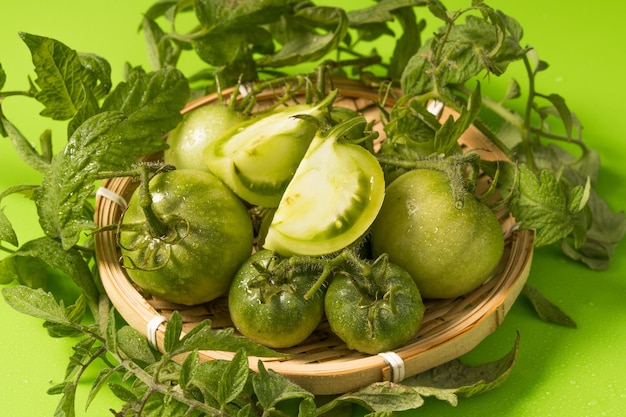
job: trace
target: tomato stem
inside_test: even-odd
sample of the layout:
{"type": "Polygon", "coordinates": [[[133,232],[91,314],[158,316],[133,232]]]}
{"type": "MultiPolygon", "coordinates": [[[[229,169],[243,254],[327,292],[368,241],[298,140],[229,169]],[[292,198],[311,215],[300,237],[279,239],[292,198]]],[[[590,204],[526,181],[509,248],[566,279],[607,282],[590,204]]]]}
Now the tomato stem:
{"type": "Polygon", "coordinates": [[[149,186],[149,184],[151,177],[151,171],[147,165],[141,163],[139,170],[141,181],[139,192],[139,204],[142,209],[151,233],[155,237],[162,238],[167,235],[169,228],[168,224],[158,217],[154,211],[152,205],[153,201],[149,186]]]}

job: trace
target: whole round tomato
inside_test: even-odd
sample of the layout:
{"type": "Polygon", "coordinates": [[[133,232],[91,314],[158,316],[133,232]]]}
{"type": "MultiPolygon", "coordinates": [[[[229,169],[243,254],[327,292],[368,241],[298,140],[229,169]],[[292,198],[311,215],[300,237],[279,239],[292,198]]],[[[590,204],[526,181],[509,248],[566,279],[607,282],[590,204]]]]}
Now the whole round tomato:
{"type": "Polygon", "coordinates": [[[504,242],[501,226],[491,210],[466,191],[462,208],[455,207],[451,184],[445,172],[429,169],[416,169],[400,176],[387,187],[385,200],[371,231],[371,244],[374,255],[388,253],[390,261],[406,269],[416,282],[424,298],[450,298],[460,296],[476,288],[488,279],[499,262],[503,252],[504,242]]]}
{"type": "Polygon", "coordinates": [[[168,134],[167,141],[169,148],[165,150],[163,158],[165,163],[173,165],[178,169],[196,169],[209,171],[203,156],[204,148],[218,138],[228,129],[244,119],[232,108],[219,104],[213,104],[196,108],[184,114],[182,122],[168,134]]]}
{"type": "Polygon", "coordinates": [[[391,263],[383,256],[376,260],[369,273],[357,270],[338,274],[333,277],[327,290],[325,298],[326,317],[333,332],[346,343],[347,347],[368,354],[374,354],[395,349],[404,345],[414,338],[421,326],[425,308],[419,290],[411,276],[403,269],[391,263]]]}
{"type": "Polygon", "coordinates": [[[142,207],[139,191],[134,193],[123,216],[118,238],[124,265],[131,280],[147,292],[168,301],[186,305],[193,305],[212,300],[226,293],[232,279],[240,265],[249,257],[252,251],[253,237],[252,222],[245,206],[222,182],[209,173],[196,170],[176,170],[155,175],[148,184],[152,200],[151,211],[160,221],[165,230],[156,234],[142,207]]]}
{"type": "Polygon", "coordinates": [[[228,295],[229,311],[233,323],[239,332],[251,340],[272,348],[283,348],[293,346],[305,340],[317,327],[324,313],[324,290],[323,286],[307,299],[305,295],[317,280],[319,273],[314,270],[292,270],[283,267],[288,260],[269,250],[260,250],[244,263],[235,276],[228,295]]]}

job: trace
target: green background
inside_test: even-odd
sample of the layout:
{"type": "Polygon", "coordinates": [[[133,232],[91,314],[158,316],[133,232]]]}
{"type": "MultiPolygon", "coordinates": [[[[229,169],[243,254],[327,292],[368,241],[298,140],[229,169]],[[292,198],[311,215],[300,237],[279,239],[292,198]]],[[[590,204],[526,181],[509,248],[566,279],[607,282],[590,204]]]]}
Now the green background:
{"type": "MultiPolygon", "coordinates": [[[[508,380],[498,389],[470,399],[462,399],[456,408],[429,399],[423,408],[402,415],[479,416],[495,412],[500,416],[620,416],[626,407],[626,305],[626,244],[620,244],[609,271],[596,272],[566,259],[554,247],[542,248],[536,251],[529,282],[569,313],[579,325],[577,330],[544,323],[537,318],[526,299],[519,298],[501,327],[464,358],[468,362],[479,363],[499,358],[512,347],[517,331],[522,335],[518,363],[508,380]]],[[[623,18],[626,6],[612,0],[532,0],[518,1],[492,0],[487,3],[516,18],[525,29],[525,42],[537,49],[539,56],[550,64],[550,68],[539,77],[538,91],[563,95],[583,123],[586,143],[601,154],[603,165],[597,188],[614,210],[621,211],[626,207],[626,118],[623,104],[626,94],[624,71],[626,35],[623,18]]],[[[27,75],[34,76],[28,50],[16,34],[21,31],[55,38],[80,51],[101,54],[111,62],[115,82],[120,80],[124,63],[148,66],[141,35],[137,30],[142,14],[152,2],[148,0],[94,2],[75,0],[46,1],[22,0],[3,3],[0,12],[0,62],[7,74],[7,89],[24,89],[27,85],[27,75]]],[[[45,393],[50,384],[62,380],[73,342],[49,338],[39,320],[16,313],[0,300],[0,414],[15,417],[52,416],[58,399],[45,393]]],[[[0,189],[19,183],[39,182],[39,178],[17,158],[7,139],[0,141],[0,189]]],[[[20,98],[5,102],[7,116],[33,141],[48,124],[33,117],[41,108],[20,98]]],[[[40,235],[33,207],[21,197],[10,197],[4,204],[23,241],[40,235]]],[[[110,415],[108,409],[120,405],[105,389],[84,413],[84,400],[88,387],[86,383],[79,393],[78,415],[93,416],[110,415]]],[[[501,94],[509,79],[483,80],[484,88],[501,94]]],[[[443,1],[450,8],[465,6],[471,1],[443,1]]],[[[360,4],[354,1],[341,4],[360,4]]]]}

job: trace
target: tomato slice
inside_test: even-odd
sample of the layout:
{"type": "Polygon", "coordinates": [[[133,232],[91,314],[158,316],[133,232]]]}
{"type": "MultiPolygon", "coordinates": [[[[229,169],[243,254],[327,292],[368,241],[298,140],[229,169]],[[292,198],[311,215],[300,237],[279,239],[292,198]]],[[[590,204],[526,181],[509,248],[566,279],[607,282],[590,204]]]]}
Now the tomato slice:
{"type": "Polygon", "coordinates": [[[334,101],[334,95],[330,95],[316,105],[298,104],[277,110],[241,123],[225,133],[222,137],[205,148],[204,157],[210,171],[219,178],[241,198],[251,204],[264,207],[275,207],[279,204],[281,197],[307,150],[317,130],[317,126],[306,120],[296,117],[300,115],[319,116],[324,108],[334,101]]]}
{"type": "Polygon", "coordinates": [[[353,143],[343,142],[341,138],[356,127],[363,129],[367,122],[361,115],[341,123],[325,132],[318,132],[288,186],[277,208],[265,238],[264,246],[285,256],[294,255],[318,256],[338,251],[354,242],[366,232],[374,220],[383,202],[385,187],[383,172],[376,158],[366,149],[353,143]]]}

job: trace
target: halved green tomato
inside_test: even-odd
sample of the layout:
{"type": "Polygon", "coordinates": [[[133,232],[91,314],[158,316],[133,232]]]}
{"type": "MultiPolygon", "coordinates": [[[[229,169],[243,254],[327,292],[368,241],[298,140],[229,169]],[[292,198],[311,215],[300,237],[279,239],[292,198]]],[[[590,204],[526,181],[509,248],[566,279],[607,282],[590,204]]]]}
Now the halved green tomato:
{"type": "Polygon", "coordinates": [[[320,131],[315,137],[286,190],[274,215],[266,236],[264,246],[285,256],[294,255],[318,256],[338,251],[353,243],[366,232],[376,217],[383,201],[385,188],[383,172],[376,158],[366,149],[358,145],[340,140],[345,136],[352,136],[355,128],[363,129],[367,123],[361,115],[341,123],[325,132],[320,131]]]}
{"type": "Polygon", "coordinates": [[[204,155],[205,161],[210,171],[227,185],[241,198],[251,204],[266,207],[277,207],[280,199],[317,131],[317,125],[296,116],[303,115],[318,117],[323,110],[331,104],[336,93],[332,93],[316,105],[300,104],[289,106],[241,123],[229,130],[222,137],[205,148],[204,155]]]}

